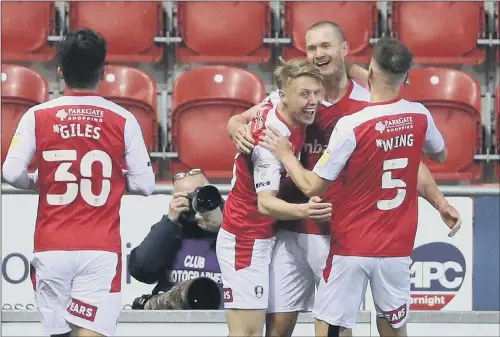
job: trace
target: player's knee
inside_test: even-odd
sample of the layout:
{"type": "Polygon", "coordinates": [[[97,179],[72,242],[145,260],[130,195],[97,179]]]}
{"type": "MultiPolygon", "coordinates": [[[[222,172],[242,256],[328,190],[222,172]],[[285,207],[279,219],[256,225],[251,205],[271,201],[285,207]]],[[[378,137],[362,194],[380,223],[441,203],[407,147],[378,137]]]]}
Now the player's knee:
{"type": "Polygon", "coordinates": [[[266,337],[289,337],[292,335],[297,319],[298,313],[294,312],[288,313],[275,313],[266,315],[266,337]]]}
{"type": "Polygon", "coordinates": [[[261,319],[257,312],[253,313],[248,312],[248,318],[242,317],[239,315],[233,315],[229,316],[227,321],[229,330],[229,337],[255,336],[261,336],[264,329],[264,314],[261,319]]]}

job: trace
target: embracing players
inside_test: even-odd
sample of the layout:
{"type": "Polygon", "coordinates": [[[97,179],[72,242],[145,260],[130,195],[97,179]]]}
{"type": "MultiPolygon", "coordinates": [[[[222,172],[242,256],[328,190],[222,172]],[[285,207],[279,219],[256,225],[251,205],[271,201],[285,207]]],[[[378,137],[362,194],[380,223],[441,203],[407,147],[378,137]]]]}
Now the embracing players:
{"type": "MultiPolygon", "coordinates": [[[[268,335],[277,336],[291,336],[299,312],[311,310],[316,286],[318,285],[328,256],[330,238],[328,224],[321,224],[305,219],[296,221],[277,222],[281,230],[276,235],[277,240],[271,270],[271,295],[275,300],[268,309],[267,330],[268,335]]],[[[313,168],[327,146],[332,132],[339,119],[363,109],[370,101],[370,92],[347,77],[346,67],[349,67],[351,77],[363,78],[367,79],[367,71],[351,65],[344,60],[350,49],[342,28],[333,22],[323,21],[310,26],[306,34],[307,59],[319,69],[324,79],[324,92],[325,98],[320,104],[314,123],[307,127],[306,138],[300,160],[308,170],[313,168]]],[[[242,114],[232,117],[228,124],[228,130],[240,151],[245,152],[254,147],[253,140],[249,135],[247,123],[258,108],[257,106],[242,114]]],[[[449,206],[427,168],[422,163],[418,178],[419,193],[434,206],[445,211],[449,206]]],[[[322,198],[324,202],[332,203],[334,217],[338,209],[338,203],[342,198],[339,193],[342,186],[341,180],[337,180],[331,183],[322,198]]],[[[281,192],[280,197],[288,202],[301,202],[309,198],[297,189],[288,189],[285,194],[281,192]]],[[[266,99],[278,104],[280,97],[276,92],[266,99]]]]}
{"type": "MultiPolygon", "coordinates": [[[[271,130],[261,137],[265,142],[259,144],[270,150],[283,164],[297,186],[307,195],[321,195],[327,190],[330,183],[341,178],[342,184],[336,204],[337,210],[331,226],[331,239],[330,252],[320,283],[314,306],[313,313],[317,320],[316,336],[338,336],[341,330],[353,328],[369,280],[377,313],[380,336],[406,336],[405,324],[410,304],[410,272],[411,258],[417,227],[417,179],[422,153],[432,160],[443,162],[446,158],[446,147],[429,111],[421,104],[399,98],[399,91],[405,80],[413,58],[406,47],[396,39],[381,38],[375,47],[370,65],[368,79],[371,90],[371,100],[366,108],[339,120],[331,136],[327,148],[312,171],[303,168],[300,162],[292,155],[287,140],[271,130]]],[[[460,228],[460,218],[454,207],[448,206],[440,209],[441,215],[450,229],[450,237],[460,228]]]]}

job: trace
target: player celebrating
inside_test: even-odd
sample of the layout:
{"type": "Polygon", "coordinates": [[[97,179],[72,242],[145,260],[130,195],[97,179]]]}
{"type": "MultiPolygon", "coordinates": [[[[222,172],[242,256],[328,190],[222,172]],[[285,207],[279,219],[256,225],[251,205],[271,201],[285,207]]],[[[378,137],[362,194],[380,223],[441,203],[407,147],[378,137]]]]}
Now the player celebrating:
{"type": "MultiPolygon", "coordinates": [[[[293,185],[289,178],[283,177],[284,169],[277,159],[266,149],[256,146],[250,155],[236,155],[232,188],[225,204],[223,223],[217,239],[217,255],[222,275],[226,313],[230,336],[262,336],[269,299],[269,271],[275,240],[273,236],[275,232],[273,226],[276,218],[286,220],[308,218],[317,221],[328,221],[331,216],[331,204],[319,202],[319,198],[313,198],[308,202],[300,204],[291,204],[277,198],[277,193],[284,188],[282,180],[288,180],[288,184],[293,185]]],[[[313,122],[318,104],[321,97],[321,74],[315,66],[305,61],[286,62],[275,70],[274,75],[280,93],[281,101],[277,106],[269,103],[261,108],[251,123],[252,135],[256,141],[265,129],[272,126],[291,141],[294,155],[299,156],[305,136],[305,126],[313,122]]]]}
{"type": "MultiPolygon", "coordinates": [[[[286,141],[275,133],[267,132],[261,145],[271,150],[283,164],[297,186],[307,195],[320,195],[326,191],[330,182],[336,180],[343,170],[343,186],[340,192],[338,208],[331,227],[331,249],[315,301],[313,313],[317,319],[316,336],[336,336],[342,328],[353,328],[369,279],[380,325],[382,317],[388,324],[378,328],[382,336],[394,335],[406,336],[405,322],[408,314],[410,299],[410,273],[411,257],[417,226],[417,177],[422,151],[432,160],[443,162],[447,156],[443,138],[437,129],[430,113],[423,105],[399,98],[399,91],[411,66],[412,57],[406,46],[393,38],[381,38],[375,47],[369,70],[369,82],[371,89],[371,100],[369,105],[359,112],[342,118],[337,124],[331,136],[328,147],[312,171],[305,170],[292,154],[286,141]]],[[[459,228],[461,221],[456,210],[452,208],[441,214],[451,230],[449,236],[454,235],[459,228]]]]}
{"type": "MultiPolygon", "coordinates": [[[[276,246],[273,256],[271,275],[271,296],[274,300],[269,306],[266,330],[269,336],[291,336],[299,312],[311,310],[315,291],[326,263],[329,249],[329,229],[327,224],[318,224],[307,219],[295,221],[281,221],[277,224],[283,229],[276,234],[276,246]]],[[[347,77],[347,73],[353,78],[366,81],[368,72],[360,67],[348,63],[345,59],[349,46],[341,27],[332,22],[323,21],[314,24],[308,30],[305,37],[308,60],[318,67],[324,78],[324,87],[326,99],[321,102],[314,123],[307,128],[306,137],[301,159],[306,168],[313,169],[327,145],[334,127],[340,118],[358,111],[365,107],[370,99],[370,92],[347,77]]],[[[229,133],[240,151],[245,153],[253,147],[252,139],[249,135],[247,124],[259,105],[242,114],[232,117],[228,124],[229,133]]],[[[419,173],[419,193],[437,208],[445,211],[449,206],[427,168],[423,163],[419,173]]],[[[329,185],[328,189],[322,199],[333,204],[333,217],[337,208],[337,200],[342,183],[338,180],[329,185]]],[[[298,190],[289,189],[286,194],[281,193],[281,198],[290,202],[301,202],[309,199],[298,190]]],[[[268,99],[277,104],[280,100],[278,93],[272,93],[268,99]]]]}
{"type": "Polygon", "coordinates": [[[121,245],[119,212],[121,199],[125,189],[144,195],[150,195],[154,188],[155,180],[149,157],[138,122],[131,112],[97,95],[97,85],[103,79],[106,53],[106,40],[88,28],[66,34],[60,45],[58,75],[63,78],[69,90],[68,94],[29,109],[21,118],[3,167],[3,176],[6,181],[17,188],[39,190],[39,204],[35,230],[32,278],[34,284],[36,304],[41,314],[42,325],[48,335],[69,336],[73,326],[77,328],[77,336],[114,336],[121,305],[121,245]],[[27,173],[27,166],[35,154],[39,169],[33,174],[27,173]]]}

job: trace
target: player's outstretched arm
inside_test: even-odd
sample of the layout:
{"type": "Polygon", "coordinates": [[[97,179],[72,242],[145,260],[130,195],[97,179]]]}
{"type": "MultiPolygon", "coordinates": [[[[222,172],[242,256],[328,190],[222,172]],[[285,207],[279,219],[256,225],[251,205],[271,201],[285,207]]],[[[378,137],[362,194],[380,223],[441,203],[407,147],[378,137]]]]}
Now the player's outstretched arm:
{"type": "Polygon", "coordinates": [[[155,176],[152,167],[151,162],[143,137],[140,127],[134,116],[128,118],[125,127],[125,157],[127,168],[125,175],[127,182],[127,190],[130,192],[137,193],[146,196],[151,195],[155,187],[155,176]]]}
{"type": "Polygon", "coordinates": [[[35,122],[34,110],[30,109],[24,114],[19,123],[13,138],[2,169],[2,176],[5,181],[16,188],[30,190],[38,190],[38,171],[28,174],[27,169],[36,151],[35,122]]]}
{"type": "Polygon", "coordinates": [[[439,189],[431,173],[426,165],[421,161],[418,172],[418,177],[417,188],[419,195],[427,201],[437,210],[447,205],[448,203],[443,194],[439,189]]]}
{"type": "Polygon", "coordinates": [[[425,164],[421,162],[419,167],[418,176],[418,182],[417,187],[419,195],[425,199],[438,210],[443,221],[448,227],[450,229],[449,236],[453,236],[461,228],[461,219],[459,214],[455,208],[449,204],[442,193],[439,189],[429,170],[425,164]]]}
{"type": "Polygon", "coordinates": [[[356,64],[346,61],[345,64],[346,71],[348,78],[349,78],[360,83],[368,83],[368,70],[356,64]]]}
{"type": "Polygon", "coordinates": [[[332,206],[330,203],[322,203],[320,197],[313,197],[308,203],[296,204],[292,204],[284,201],[276,197],[278,191],[266,190],[258,193],[258,209],[261,214],[280,220],[310,219],[316,222],[325,222],[331,220],[332,206]]]}

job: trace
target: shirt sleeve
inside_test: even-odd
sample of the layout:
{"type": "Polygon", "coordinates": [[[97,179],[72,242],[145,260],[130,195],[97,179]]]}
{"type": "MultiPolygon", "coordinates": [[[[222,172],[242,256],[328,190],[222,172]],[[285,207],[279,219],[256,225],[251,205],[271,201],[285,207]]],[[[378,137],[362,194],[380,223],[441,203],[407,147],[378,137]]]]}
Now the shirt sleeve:
{"type": "Polygon", "coordinates": [[[15,158],[20,159],[28,166],[32,159],[35,153],[36,149],[35,122],[35,117],[34,110],[30,109],[23,115],[19,123],[10,145],[6,159],[7,158],[15,158]]]}
{"type": "Polygon", "coordinates": [[[20,121],[13,137],[3,166],[2,173],[4,180],[11,185],[17,188],[26,189],[36,189],[36,186],[38,178],[38,172],[28,174],[27,169],[36,151],[35,120],[35,113],[34,109],[29,109],[22,117],[20,121]]]}
{"type": "Polygon", "coordinates": [[[340,120],[334,129],[330,138],[329,143],[323,154],[316,164],[313,170],[317,175],[326,180],[332,181],[336,180],[338,176],[346,164],[352,153],[356,147],[356,138],[353,129],[344,123],[342,124],[340,120]]]}
{"type": "Polygon", "coordinates": [[[258,145],[254,149],[252,155],[252,160],[254,168],[254,179],[255,189],[257,193],[267,190],[271,190],[278,191],[280,186],[281,172],[283,168],[282,164],[278,161],[270,151],[258,145]]]}
{"type": "Polygon", "coordinates": [[[425,137],[425,142],[424,149],[426,153],[437,153],[443,151],[445,146],[445,143],[441,133],[437,128],[435,124],[434,120],[429,110],[428,111],[425,107],[427,120],[428,121],[427,125],[427,129],[425,137]]]}
{"type": "Polygon", "coordinates": [[[135,192],[140,192],[141,194],[148,195],[153,192],[155,185],[155,179],[150,158],[143,137],[139,124],[134,116],[127,119],[125,127],[125,157],[127,168],[126,176],[129,190],[135,192]]]}

